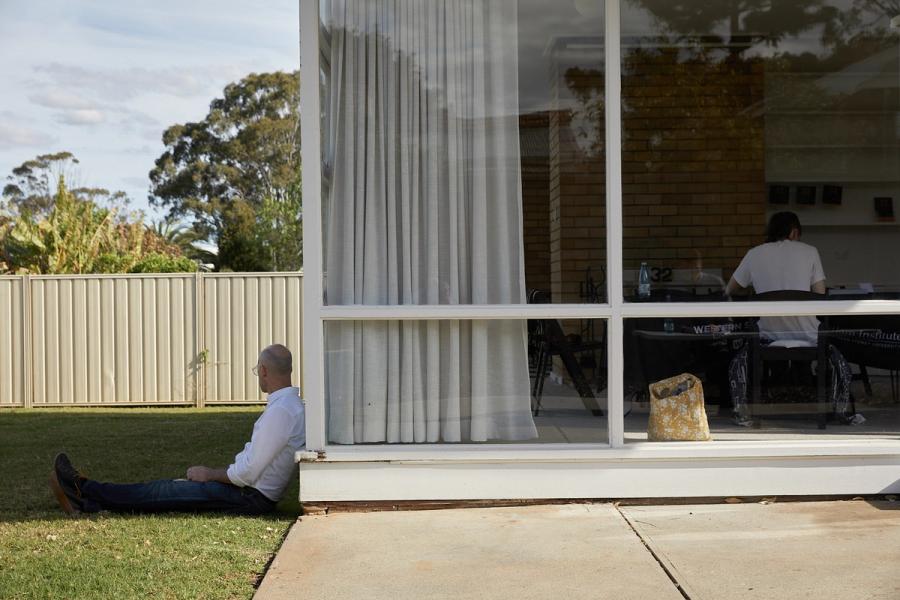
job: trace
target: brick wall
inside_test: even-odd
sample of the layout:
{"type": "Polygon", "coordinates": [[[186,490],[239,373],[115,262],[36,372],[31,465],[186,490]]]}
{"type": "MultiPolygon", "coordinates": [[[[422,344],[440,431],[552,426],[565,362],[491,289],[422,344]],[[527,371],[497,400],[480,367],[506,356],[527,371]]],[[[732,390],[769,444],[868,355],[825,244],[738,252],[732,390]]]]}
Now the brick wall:
{"type": "MultiPolygon", "coordinates": [[[[558,109],[551,112],[549,124],[550,156],[549,210],[550,214],[551,286],[553,301],[559,303],[584,302],[582,286],[589,268],[595,278],[602,280],[606,258],[605,217],[605,161],[602,150],[602,128],[583,126],[591,120],[570,110],[558,109]],[[581,131],[589,134],[578,139],[572,120],[581,117],[581,131]]],[[[553,93],[558,107],[563,86],[584,90],[598,89],[602,86],[603,76],[596,71],[579,71],[574,78],[570,72],[563,72],[552,78],[553,93]]],[[[603,118],[601,111],[593,123],[603,118]]]]}
{"type": "Polygon", "coordinates": [[[685,268],[698,252],[705,268],[722,267],[726,280],[748,249],[760,242],[765,222],[765,187],[763,99],[763,64],[757,61],[717,62],[695,61],[679,62],[677,49],[665,49],[652,52],[633,52],[623,68],[623,239],[624,268],[636,270],[643,259],[653,266],[685,268]]]}
{"type": "MultiPolygon", "coordinates": [[[[656,267],[687,268],[698,253],[705,268],[721,268],[726,280],[748,249],[761,242],[765,219],[765,199],[763,93],[763,64],[758,61],[717,62],[679,61],[677,49],[631,52],[623,68],[623,248],[625,269],[637,269],[642,260],[656,267]]],[[[527,283],[531,287],[550,289],[555,302],[579,302],[582,282],[589,267],[596,280],[605,260],[605,158],[603,151],[602,72],[570,68],[550,75],[556,98],[565,86],[583,102],[579,111],[557,109],[546,114],[523,117],[523,127],[542,127],[540,119],[546,119],[548,150],[546,170],[537,155],[523,156],[523,184],[527,283]],[[592,142],[578,135],[593,126],[592,142]],[[585,115],[593,119],[586,128],[585,115]]]]}
{"type": "MultiPolygon", "coordinates": [[[[644,260],[654,267],[690,268],[699,255],[705,269],[721,268],[726,281],[748,249],[759,243],[766,218],[762,62],[729,62],[679,61],[677,49],[653,52],[632,51],[623,67],[623,241],[624,269],[635,271],[644,260]]],[[[563,108],[561,101],[548,113],[521,117],[526,282],[530,288],[549,289],[554,302],[581,302],[586,272],[602,282],[606,258],[605,199],[605,170],[602,75],[598,70],[570,68],[551,74],[552,93],[558,101],[565,86],[581,103],[574,110],[563,108]],[[546,128],[546,156],[535,150],[534,140],[546,128]]],[[[553,362],[553,372],[568,383],[569,377],[557,357],[553,362]]],[[[566,333],[579,333],[579,321],[565,323],[566,333]]]]}
{"type": "Polygon", "coordinates": [[[524,258],[527,289],[550,290],[550,217],[548,208],[549,198],[549,115],[545,113],[534,113],[520,116],[520,137],[523,209],[524,258]]]}

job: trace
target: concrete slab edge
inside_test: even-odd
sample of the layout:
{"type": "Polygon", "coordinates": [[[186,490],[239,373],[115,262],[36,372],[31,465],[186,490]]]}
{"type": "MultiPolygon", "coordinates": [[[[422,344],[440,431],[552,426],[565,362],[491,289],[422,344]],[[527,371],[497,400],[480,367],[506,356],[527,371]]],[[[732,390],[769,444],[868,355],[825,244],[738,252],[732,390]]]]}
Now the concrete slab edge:
{"type": "Polygon", "coordinates": [[[438,510],[446,509],[508,507],[540,505],[589,504],[614,504],[622,506],[653,506],[745,503],[772,502],[810,502],[855,500],[878,501],[894,501],[900,499],[896,494],[868,494],[864,495],[800,495],[778,496],[704,497],[637,498],[523,499],[447,500],[361,501],[333,501],[301,502],[302,515],[318,515],[342,512],[368,512],[438,510]]]}
{"type": "Polygon", "coordinates": [[[685,600],[699,600],[702,596],[687,583],[688,578],[680,575],[676,566],[662,549],[656,545],[650,537],[644,533],[640,524],[636,521],[629,518],[623,511],[619,510],[617,504],[616,508],[619,515],[625,521],[657,563],[685,600]]]}

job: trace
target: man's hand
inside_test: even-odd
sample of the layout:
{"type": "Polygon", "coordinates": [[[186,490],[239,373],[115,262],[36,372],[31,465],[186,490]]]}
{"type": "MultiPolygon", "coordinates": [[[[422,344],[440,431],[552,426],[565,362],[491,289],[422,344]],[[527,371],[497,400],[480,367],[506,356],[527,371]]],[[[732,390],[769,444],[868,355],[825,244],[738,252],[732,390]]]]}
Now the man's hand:
{"type": "Polygon", "coordinates": [[[199,482],[204,482],[211,481],[210,475],[211,469],[205,466],[193,466],[188,468],[186,476],[188,480],[199,482]]]}
{"type": "Polygon", "coordinates": [[[204,466],[193,466],[188,468],[186,476],[189,481],[203,482],[216,481],[224,483],[231,483],[227,476],[227,473],[225,469],[215,469],[204,466]]]}
{"type": "Polygon", "coordinates": [[[731,277],[725,289],[725,296],[730,300],[733,295],[737,292],[746,290],[746,288],[737,283],[733,276],[731,277]]]}

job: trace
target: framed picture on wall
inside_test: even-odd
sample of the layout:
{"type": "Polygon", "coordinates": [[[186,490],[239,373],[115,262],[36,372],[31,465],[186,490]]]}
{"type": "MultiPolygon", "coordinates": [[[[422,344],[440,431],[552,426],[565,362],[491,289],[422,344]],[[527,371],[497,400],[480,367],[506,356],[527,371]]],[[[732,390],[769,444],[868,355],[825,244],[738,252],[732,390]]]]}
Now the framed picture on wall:
{"type": "Polygon", "coordinates": [[[796,187],[796,203],[802,205],[814,205],[816,202],[816,187],[808,185],[801,185],[796,187]]]}
{"type": "Polygon", "coordinates": [[[823,204],[838,205],[842,204],[842,186],[836,185],[823,185],[822,200],[823,204]]]}
{"type": "Polygon", "coordinates": [[[893,197],[874,197],[874,206],[878,221],[883,222],[893,222],[895,219],[893,207],[893,197]]]}
{"type": "Polygon", "coordinates": [[[769,185],[769,204],[789,204],[790,186],[779,184],[769,185]]]}

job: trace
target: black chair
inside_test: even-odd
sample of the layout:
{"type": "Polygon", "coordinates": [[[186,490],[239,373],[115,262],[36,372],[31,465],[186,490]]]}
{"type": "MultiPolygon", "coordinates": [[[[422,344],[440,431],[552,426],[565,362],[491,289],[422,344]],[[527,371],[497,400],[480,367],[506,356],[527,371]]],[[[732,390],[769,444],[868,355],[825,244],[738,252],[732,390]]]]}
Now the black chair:
{"type": "MultiPolygon", "coordinates": [[[[817,333],[817,340],[814,346],[787,347],[776,344],[762,344],[758,335],[752,338],[749,358],[752,384],[752,392],[749,404],[750,417],[753,421],[754,427],[760,427],[760,417],[769,415],[804,414],[813,414],[817,419],[819,429],[825,429],[828,418],[833,411],[827,393],[827,376],[828,321],[820,318],[821,323],[817,333]],[[797,362],[809,365],[806,372],[809,373],[812,361],[817,363],[815,383],[815,401],[811,407],[808,403],[793,403],[787,410],[780,405],[767,405],[762,402],[764,386],[768,379],[769,367],[773,361],[792,366],[797,362]]],[[[755,295],[750,299],[757,301],[806,301],[827,299],[824,295],[811,292],[788,290],[780,290],[755,295]]],[[[796,369],[790,368],[785,372],[796,373],[796,369]]]]}
{"type": "MultiPolygon", "coordinates": [[[[534,416],[539,416],[544,383],[546,375],[552,364],[552,356],[559,356],[585,407],[595,416],[603,416],[603,412],[598,403],[593,390],[585,375],[577,355],[587,353],[592,356],[598,352],[605,356],[606,339],[583,341],[580,335],[566,335],[559,321],[554,319],[536,319],[528,321],[530,362],[534,365],[535,378],[532,387],[532,408],[534,416]]],[[[546,293],[539,290],[532,290],[528,297],[529,303],[549,303],[549,298],[546,293]]]]}
{"type": "Polygon", "coordinates": [[[900,394],[900,315],[861,315],[851,316],[831,317],[831,326],[834,331],[830,334],[832,342],[844,356],[848,363],[857,365],[859,372],[852,377],[862,381],[866,395],[871,398],[873,394],[867,368],[875,368],[888,370],[890,379],[892,400],[896,403],[900,394]]]}
{"type": "Polygon", "coordinates": [[[741,348],[756,329],[755,322],[748,319],[697,317],[676,319],[671,333],[665,333],[665,319],[655,318],[626,320],[625,331],[626,356],[632,358],[626,365],[626,382],[632,399],[646,398],[648,386],[653,382],[686,372],[693,374],[703,381],[705,397],[708,403],[713,400],[717,403],[721,414],[730,410],[731,402],[728,378],[728,366],[733,354],[741,348]]]}

